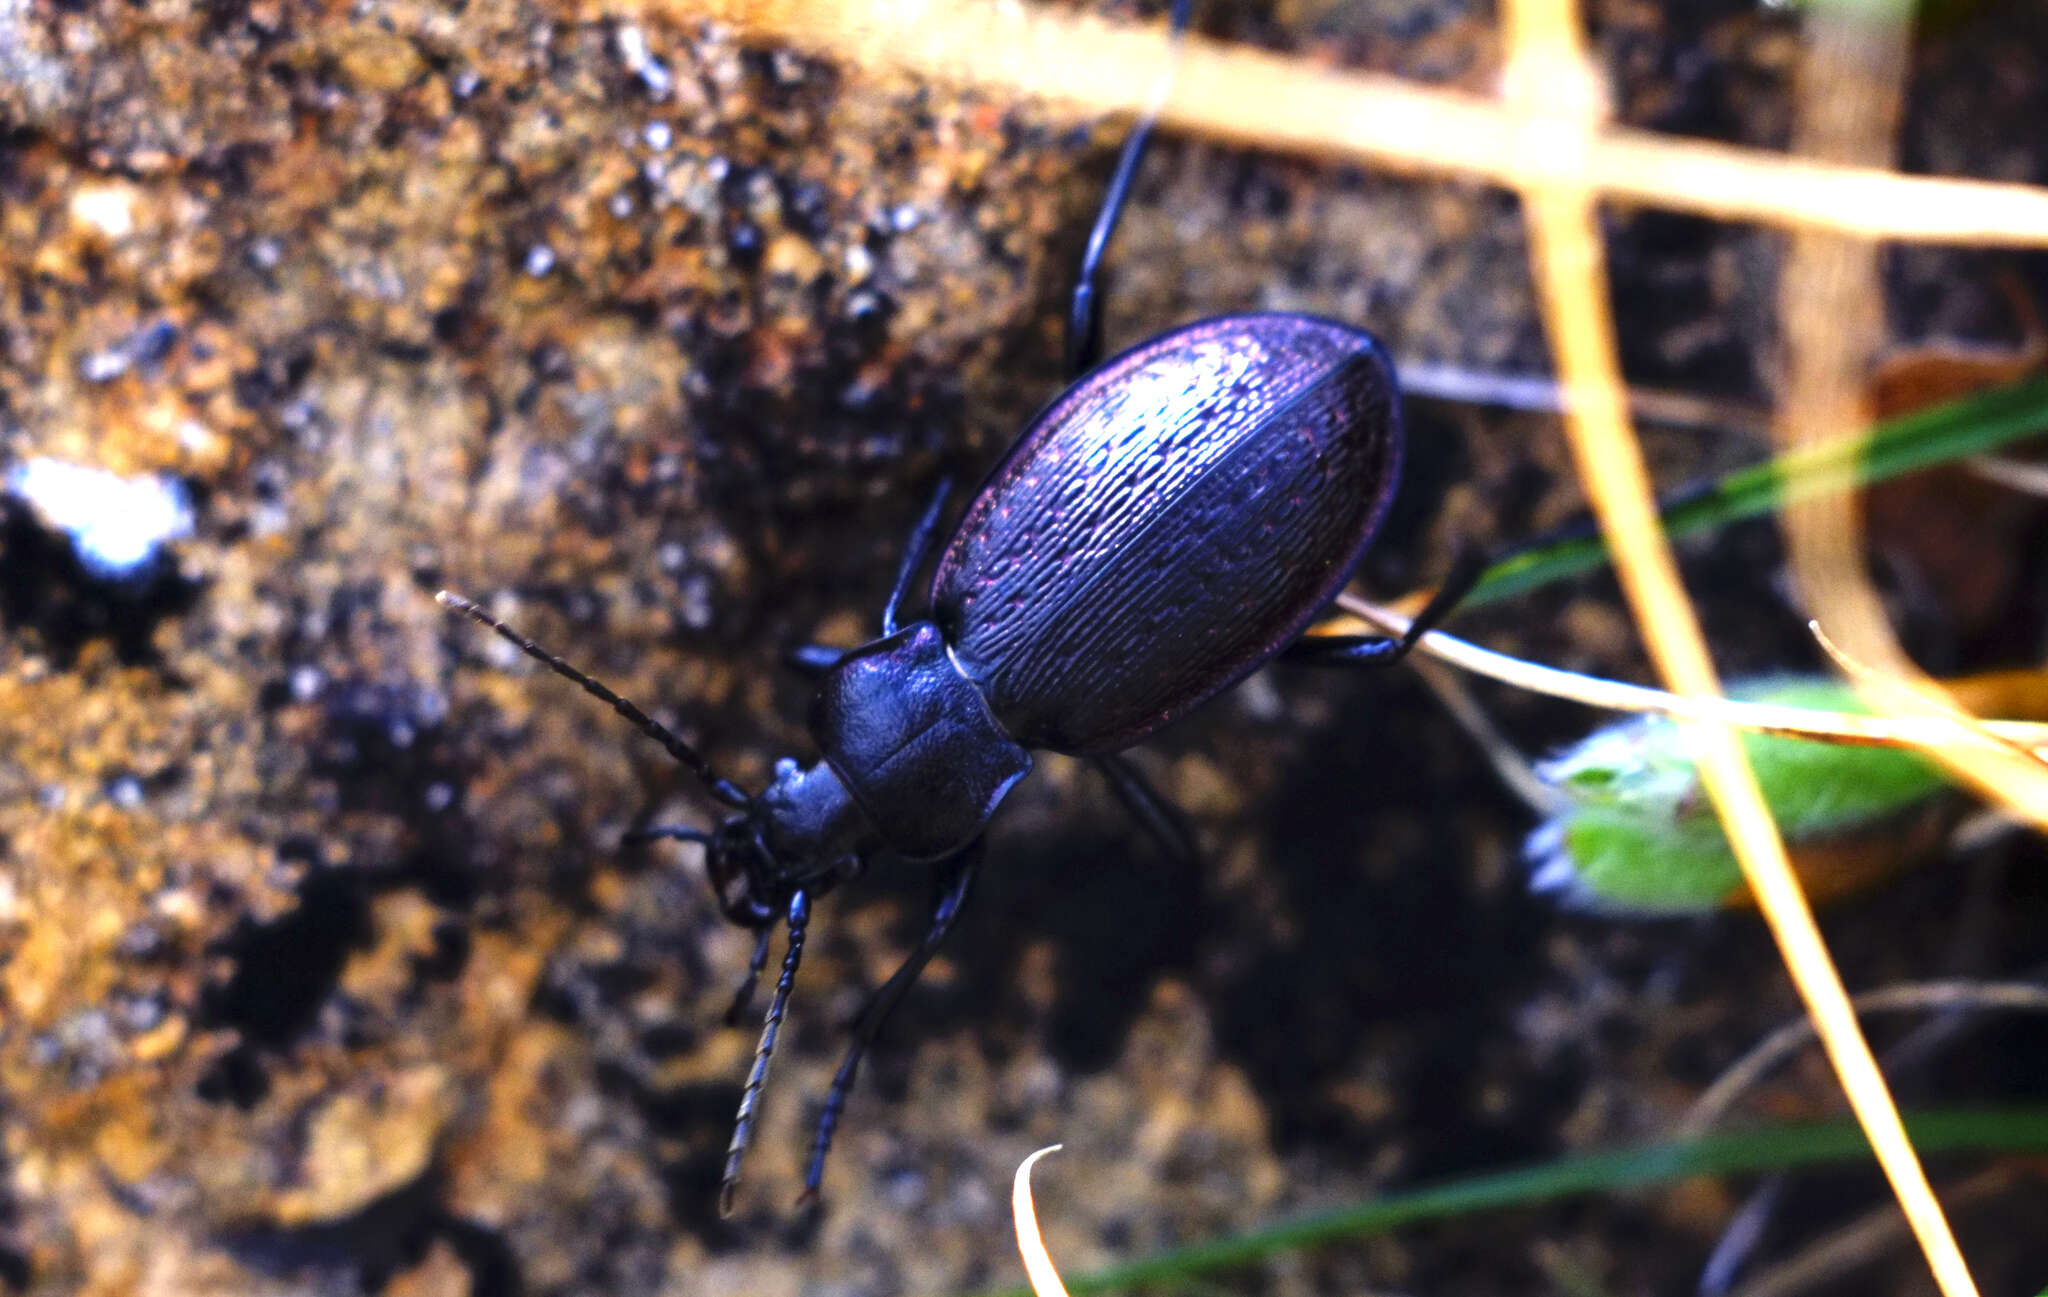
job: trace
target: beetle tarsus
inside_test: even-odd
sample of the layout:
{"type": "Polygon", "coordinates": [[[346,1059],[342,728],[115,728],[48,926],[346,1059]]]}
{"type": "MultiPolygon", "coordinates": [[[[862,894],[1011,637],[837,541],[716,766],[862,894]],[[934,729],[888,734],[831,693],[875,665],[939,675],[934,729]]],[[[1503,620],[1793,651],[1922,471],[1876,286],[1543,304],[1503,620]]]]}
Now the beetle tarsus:
{"type": "Polygon", "coordinates": [[[1490,559],[1484,551],[1468,543],[1457,555],[1445,580],[1418,613],[1400,639],[1404,655],[1426,634],[1447,619],[1473,590],[1490,565],[1490,559]]]}
{"type": "Polygon", "coordinates": [[[1289,664],[1310,666],[1383,667],[1399,664],[1424,636],[1439,625],[1471,591],[1489,564],[1484,553],[1470,548],[1459,555],[1449,576],[1399,638],[1380,635],[1335,635],[1303,636],[1280,655],[1289,664]]]}

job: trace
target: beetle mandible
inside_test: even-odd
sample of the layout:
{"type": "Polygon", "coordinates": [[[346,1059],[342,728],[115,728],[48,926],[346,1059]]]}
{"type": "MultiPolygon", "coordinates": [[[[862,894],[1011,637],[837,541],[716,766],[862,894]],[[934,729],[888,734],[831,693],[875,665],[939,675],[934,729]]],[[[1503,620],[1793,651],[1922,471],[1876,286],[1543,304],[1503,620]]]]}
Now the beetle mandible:
{"type": "MultiPolygon", "coordinates": [[[[669,826],[635,835],[700,842],[721,913],[758,934],[730,1020],[752,1000],[777,924],[787,931],[787,948],[743,1094],[720,1188],[720,1211],[728,1212],[802,951],[813,901],[882,852],[931,865],[937,886],[924,937],[862,1011],[821,1113],[805,1178],[805,1197],[816,1195],[836,1125],[866,1050],[955,923],[981,863],[983,831],[1004,795],[1031,770],[1034,748],[1092,758],[1139,821],[1176,855],[1193,856],[1192,839],[1174,811],[1117,754],[1276,657],[1328,665],[1391,665],[1468,589],[1477,566],[1465,563],[1402,637],[1304,635],[1309,623],[1347,581],[1392,501],[1403,444],[1398,392],[1388,356],[1366,331],[1297,313],[1212,317],[1158,336],[1102,364],[1096,276],[1154,122],[1148,113],[1127,138],[1082,258],[1068,316],[1067,389],[1029,423],[965,509],[938,558],[925,619],[901,625],[898,614],[927,557],[946,501],[943,485],[913,531],[881,619],[881,637],[854,650],[800,649],[794,661],[822,675],[808,723],[823,759],[807,767],[784,757],[765,791],[750,795],[715,771],[695,749],[621,696],[455,594],[438,597],[605,702],[676,757],[732,814],[713,830],[669,826]]],[[[1185,29],[1191,0],[1175,0],[1168,30],[1176,41],[1185,29]]]]}

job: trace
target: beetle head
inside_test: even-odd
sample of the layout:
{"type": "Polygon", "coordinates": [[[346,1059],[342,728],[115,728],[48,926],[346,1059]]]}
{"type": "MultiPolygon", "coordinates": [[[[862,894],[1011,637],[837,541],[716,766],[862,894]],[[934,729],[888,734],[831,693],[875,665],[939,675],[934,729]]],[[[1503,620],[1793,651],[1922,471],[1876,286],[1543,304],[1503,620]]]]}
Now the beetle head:
{"type": "Polygon", "coordinates": [[[789,889],[782,869],[762,838],[756,815],[749,810],[729,817],[704,838],[708,879],[716,902],[726,918],[737,925],[758,928],[774,922],[787,907],[789,889]]]}
{"type": "Polygon", "coordinates": [[[787,757],[777,762],[771,786],[701,839],[707,850],[707,874],[722,914],[738,925],[760,928],[786,913],[792,896],[801,889],[815,897],[859,873],[864,860],[875,844],[872,830],[828,765],[821,762],[806,769],[787,757]]]}

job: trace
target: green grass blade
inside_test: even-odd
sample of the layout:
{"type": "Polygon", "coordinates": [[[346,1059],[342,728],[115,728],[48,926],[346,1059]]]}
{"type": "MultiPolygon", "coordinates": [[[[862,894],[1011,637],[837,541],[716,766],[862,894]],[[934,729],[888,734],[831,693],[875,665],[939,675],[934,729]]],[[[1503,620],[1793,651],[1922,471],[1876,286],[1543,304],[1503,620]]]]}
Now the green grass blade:
{"type": "MultiPolygon", "coordinates": [[[[2036,433],[2048,432],[2048,376],[1988,391],[1881,423],[1866,434],[1831,442],[1734,472],[1702,492],[1687,496],[1663,512],[1667,534],[1677,538],[1768,513],[1787,501],[1866,485],[1998,448],[2036,433]]],[[[1558,541],[1509,555],[1487,569],[1466,601],[1468,607],[1511,597],[1556,580],[1597,569],[1609,561],[1604,543],[1595,536],[1558,541]]]]}
{"type": "MultiPolygon", "coordinates": [[[[1065,1281],[1070,1294],[1114,1292],[1145,1284],[1180,1282],[1214,1271],[1242,1266],[1280,1253],[1385,1233],[1398,1227],[1503,1207],[1534,1204],[1569,1195],[1619,1190],[1699,1176],[1768,1172],[1869,1158],[1869,1145],[1853,1120],[1793,1124],[1571,1156],[1534,1166],[1482,1174],[1386,1196],[1360,1205],[1302,1216],[1248,1233],[1195,1245],[1065,1281]]],[[[2048,1108],[1909,1113],[1905,1122],[1916,1148],[1924,1155],[1959,1151],[2048,1152],[2048,1108]]],[[[984,1297],[1032,1297],[1027,1288],[1015,1288],[984,1297]]]]}

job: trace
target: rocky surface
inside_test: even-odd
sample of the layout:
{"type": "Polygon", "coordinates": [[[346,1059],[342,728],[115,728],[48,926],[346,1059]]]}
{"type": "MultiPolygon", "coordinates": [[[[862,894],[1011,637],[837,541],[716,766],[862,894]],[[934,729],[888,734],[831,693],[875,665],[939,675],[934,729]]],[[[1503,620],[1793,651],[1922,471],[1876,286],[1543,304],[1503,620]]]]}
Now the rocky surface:
{"type": "MultiPolygon", "coordinates": [[[[435,588],[465,590],[675,722],[746,786],[806,744],[784,647],[868,633],[908,526],[938,475],[973,479],[1056,383],[1062,293],[1119,134],[1047,110],[846,69],[718,29],[616,22],[516,0],[444,6],[0,0],[0,466],[79,464],[179,493],[191,532],[110,574],[19,490],[0,513],[0,1282],[38,1293],[870,1294],[956,1291],[1016,1277],[1004,1192],[1019,1158],[1057,1140],[1040,1198],[1054,1252],[1076,1270],[1422,1179],[1658,1131],[1737,1048],[1793,1010],[1766,941],[1748,921],[1640,930],[1557,916],[1525,895],[1516,852],[1527,820],[1416,682],[1261,675],[1139,758],[1194,816],[1210,864],[1198,878],[1170,870],[1084,769],[1050,758],[1001,819],[980,899],[862,1079],[817,1213],[792,1211],[809,1123],[853,1011],[909,944],[925,884],[885,869],[823,907],[737,1217],[717,1219],[714,1188],[753,1033],[718,1023],[749,942],[718,918],[693,848],[620,849],[626,828],[711,811],[678,771],[589,700],[435,609],[435,588]]],[[[1306,309],[1369,323],[1403,356],[1515,372],[1543,367],[1514,203],[1501,195],[1167,141],[1155,152],[1116,254],[1111,342],[1226,308],[1306,309]]],[[[1677,1291],[1725,1219],[1725,1190],[1689,1190],[1444,1229],[1272,1266],[1261,1290],[1528,1292],[1563,1259],[1619,1291],[1677,1291]]],[[[1772,239],[1670,216],[1617,215],[1614,259],[1631,369],[1647,381],[1750,400],[1768,391],[1772,239]]],[[[1366,576],[1390,594],[1437,570],[1458,541],[1514,538],[1566,515],[1575,501],[1561,439],[1545,419],[1418,402],[1408,490],[1366,576]]],[[[1650,125],[1766,143],[1782,136],[1791,20],[1725,3],[1670,15],[1616,0],[1597,15],[1623,114],[1650,125]]],[[[1953,970],[1957,935],[1985,971],[2038,959],[2039,848],[2022,845],[1971,872],[1931,871],[1843,913],[1837,935],[1854,983],[1953,970]]],[[[1929,40],[1910,153],[1932,167],[2041,180],[2042,47],[2012,35],[2017,5],[1989,5],[1929,40]]],[[[1310,1],[1206,16],[1216,33],[1480,88],[1495,68],[1491,14],[1450,0],[1363,7],[1310,1]]],[[[1694,556],[1710,628],[1735,671],[1811,658],[1770,584],[1775,542],[1756,527],[1694,556]]],[[[1470,622],[1497,643],[1570,665],[1641,671],[1609,585],[1593,581],[1470,622]]],[[[1901,336],[2017,344],[1987,256],[1916,252],[1898,258],[1901,336]]],[[[1923,649],[1968,666],[2039,652],[2041,568],[2015,559],[1974,627],[1925,592],[1923,649]]],[[[1661,432],[1650,447],[1668,481],[1756,453],[1742,438],[1661,432]]],[[[1945,1095],[2026,1091],[2030,1053],[2003,1037],[1945,1095]]],[[[1488,695],[1517,739],[1538,749],[1582,725],[1564,708],[1488,695]]],[[[1832,1110],[1812,1074],[1778,1096],[1786,1111],[1832,1110]]],[[[2023,508],[2000,536],[2038,554],[2039,511],[2023,508]]],[[[2020,1231],[1991,1260],[2031,1283],[2020,1231]]]]}

